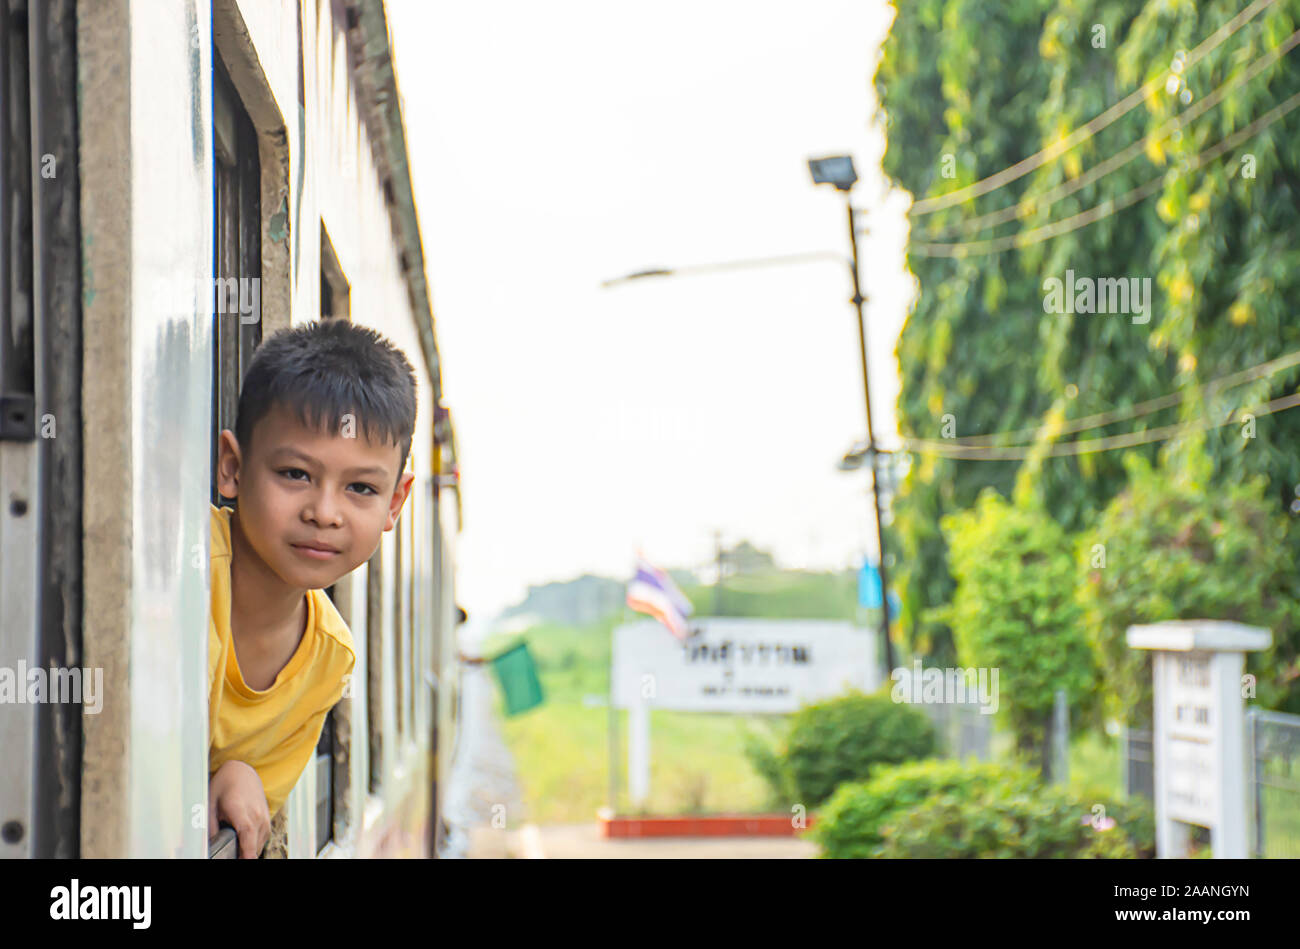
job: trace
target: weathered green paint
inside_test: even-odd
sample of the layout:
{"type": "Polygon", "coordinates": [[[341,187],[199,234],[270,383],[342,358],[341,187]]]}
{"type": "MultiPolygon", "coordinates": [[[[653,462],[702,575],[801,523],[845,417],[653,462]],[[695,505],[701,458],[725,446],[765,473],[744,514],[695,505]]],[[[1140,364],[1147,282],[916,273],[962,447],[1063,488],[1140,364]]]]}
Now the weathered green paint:
{"type": "Polygon", "coordinates": [[[89,261],[90,251],[94,241],[93,235],[83,233],[82,248],[82,291],[83,307],[89,307],[93,302],[96,296],[93,272],[89,261]]]}
{"type": "Polygon", "coordinates": [[[288,214],[287,199],[282,197],[280,208],[274,212],[269,221],[268,230],[268,238],[274,242],[281,242],[286,240],[288,236],[288,214]]]}

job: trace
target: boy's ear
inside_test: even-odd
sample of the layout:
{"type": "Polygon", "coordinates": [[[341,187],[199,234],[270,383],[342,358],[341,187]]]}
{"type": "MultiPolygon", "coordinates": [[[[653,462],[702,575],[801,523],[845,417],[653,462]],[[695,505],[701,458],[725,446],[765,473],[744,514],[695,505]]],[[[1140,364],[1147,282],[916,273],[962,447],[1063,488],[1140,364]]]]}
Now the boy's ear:
{"type": "Polygon", "coordinates": [[[227,498],[236,498],[238,493],[238,477],[242,461],[240,448],[233,432],[227,429],[222,431],[219,436],[217,470],[217,486],[219,494],[227,498]]]}
{"type": "Polygon", "coordinates": [[[396,487],[390,500],[390,507],[387,520],[384,528],[385,532],[391,531],[394,527],[404,503],[408,496],[415,477],[414,473],[408,472],[403,474],[396,487]]]}

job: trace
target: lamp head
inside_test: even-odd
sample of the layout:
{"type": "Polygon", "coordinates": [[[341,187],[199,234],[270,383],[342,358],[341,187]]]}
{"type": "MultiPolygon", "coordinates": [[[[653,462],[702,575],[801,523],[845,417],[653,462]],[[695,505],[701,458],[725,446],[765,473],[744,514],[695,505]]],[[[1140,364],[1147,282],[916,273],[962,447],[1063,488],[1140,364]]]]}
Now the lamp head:
{"type": "Polygon", "coordinates": [[[807,160],[815,184],[829,183],[839,190],[848,192],[857,180],[857,176],[851,155],[825,157],[807,160]]]}

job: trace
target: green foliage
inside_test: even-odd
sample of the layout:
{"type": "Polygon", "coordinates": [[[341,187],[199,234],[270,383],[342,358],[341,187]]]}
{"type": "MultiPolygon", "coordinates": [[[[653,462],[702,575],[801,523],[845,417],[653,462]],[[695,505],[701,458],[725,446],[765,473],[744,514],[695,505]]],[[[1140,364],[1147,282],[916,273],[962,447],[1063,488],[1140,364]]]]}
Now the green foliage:
{"type": "Polygon", "coordinates": [[[868,780],[876,767],[925,757],[935,752],[936,738],[931,722],[922,711],[909,705],[892,702],[887,692],[869,695],[852,691],[844,696],[802,708],[792,716],[781,757],[795,795],[794,802],[811,809],[821,804],[844,782],[868,780]]]}
{"type": "Polygon", "coordinates": [[[960,664],[967,667],[986,667],[999,670],[999,711],[1015,736],[1018,750],[1033,757],[1045,773],[1047,765],[1047,736],[1056,690],[1064,689],[1071,709],[1087,709],[1094,690],[1095,668],[1085,635],[1082,614],[1074,592],[1078,574],[1071,545],[1063,530],[1038,508],[1012,506],[990,491],[981,497],[973,509],[944,519],[957,585],[951,616],[960,664]]]}
{"type": "MultiPolygon", "coordinates": [[[[887,131],[884,171],[918,200],[954,191],[1010,166],[1078,129],[1151,79],[1158,87],[1142,104],[1064,153],[1004,187],[912,221],[908,265],[920,288],[897,347],[902,382],[897,415],[904,436],[939,439],[949,415],[958,437],[1030,429],[1020,444],[1141,432],[1182,421],[1214,419],[1293,391],[1300,369],[1295,367],[1228,390],[1197,391],[1208,381],[1300,348],[1300,323],[1290,316],[1300,283],[1300,112],[1294,112],[1197,169],[1189,163],[1300,90],[1300,67],[1291,55],[1263,65],[1256,76],[1222,89],[1221,101],[1172,132],[1169,120],[1238,77],[1297,28],[1300,10],[1294,3],[1274,3],[1180,74],[1181,86],[1165,88],[1176,51],[1189,51],[1243,9],[1239,0],[1167,3],[1162,0],[910,0],[894,3],[896,12],[874,81],[887,131]],[[1154,298],[1146,325],[1115,315],[1064,315],[1043,312],[1043,281],[1073,268],[1079,275],[1151,278],[1154,298]],[[1153,196],[1056,237],[1002,253],[930,257],[916,252],[918,243],[975,241],[1027,231],[1101,205],[1157,179],[1153,196]],[[1191,398],[1139,417],[1060,436],[1060,423],[1141,402],[1180,389],[1191,398]],[[1044,196],[1150,134],[1134,158],[1058,200],[1044,196]],[[1006,224],[964,227],[978,216],[1023,203],[1006,224]],[[1094,45],[1097,24],[1106,29],[1105,46],[1094,45]]],[[[1123,453],[1116,451],[1041,458],[1037,462],[957,460],[924,453],[913,464],[895,503],[904,630],[913,651],[942,662],[957,652],[946,610],[955,589],[941,517],[971,507],[986,486],[1008,496],[1022,469],[1031,468],[1030,488],[1049,515],[1071,533],[1089,527],[1126,482],[1123,453]]],[[[1233,423],[1189,441],[1205,450],[1209,494],[1260,474],[1273,515],[1283,515],[1300,480],[1300,410],[1259,418],[1251,438],[1233,423]]],[[[1292,675],[1299,634],[1292,627],[1267,677],[1292,675]]],[[[1289,526],[1281,543],[1294,561],[1300,552],[1300,532],[1289,526]]],[[[1154,462],[1162,448],[1157,442],[1125,451],[1154,462]]],[[[1166,463],[1182,468],[1184,446],[1173,445],[1166,463]]],[[[1298,676],[1282,702],[1295,709],[1298,676]]],[[[1176,603],[1192,591],[1165,587],[1176,603]]]]}
{"type": "Polygon", "coordinates": [[[866,858],[880,856],[884,825],[933,797],[948,794],[960,799],[977,797],[991,786],[1032,786],[1035,782],[1031,772],[988,764],[967,765],[957,761],[934,759],[880,769],[876,777],[867,782],[843,783],[821,809],[809,835],[822,849],[822,856],[830,858],[866,858]]]}
{"type": "Polygon", "coordinates": [[[1078,790],[1072,787],[1071,791],[1077,801],[1082,802],[1085,812],[1094,818],[1101,816],[1114,820],[1119,833],[1125,838],[1127,848],[1131,850],[1133,855],[1142,858],[1153,858],[1155,854],[1155,817],[1152,802],[1140,795],[1128,797],[1102,789],[1090,789],[1078,790]],[[1100,815],[1096,808],[1099,803],[1104,810],[1100,815]]]}
{"type": "Polygon", "coordinates": [[[968,765],[953,761],[925,761],[881,770],[870,782],[843,784],[822,809],[809,835],[821,846],[823,858],[917,857],[926,858],[1023,857],[1150,857],[1154,850],[1154,824],[1149,805],[1143,800],[1117,800],[1074,794],[1057,786],[1041,784],[1031,770],[987,764],[968,765]]]}
{"type": "Polygon", "coordinates": [[[1094,530],[1079,535],[1080,557],[1088,576],[1079,589],[1091,637],[1104,672],[1105,695],[1113,713],[1138,727],[1150,727],[1152,705],[1150,653],[1128,648],[1125,634],[1130,625],[1178,619],[1231,620],[1269,628],[1275,634],[1275,646],[1267,653],[1251,656],[1249,669],[1257,675],[1258,702],[1267,707],[1296,706],[1296,692],[1286,676],[1295,663],[1295,630],[1300,622],[1300,594],[1286,537],[1287,523],[1266,499],[1261,478],[1209,490],[1189,477],[1156,470],[1136,457],[1130,463],[1130,487],[1107,507],[1094,530]]]}
{"type": "Polygon", "coordinates": [[[1081,820],[1088,815],[1068,792],[1051,784],[1031,789],[1008,792],[1000,788],[966,799],[946,795],[930,798],[883,828],[880,855],[886,858],[958,859],[963,858],[1022,858],[1135,857],[1126,839],[1113,830],[1099,831],[1081,820]]]}
{"type": "Polygon", "coordinates": [[[784,726],[769,727],[766,734],[751,725],[742,729],[742,749],[753,770],[764,780],[768,790],[766,805],[768,809],[786,811],[798,800],[790,772],[782,755],[784,726]]]}

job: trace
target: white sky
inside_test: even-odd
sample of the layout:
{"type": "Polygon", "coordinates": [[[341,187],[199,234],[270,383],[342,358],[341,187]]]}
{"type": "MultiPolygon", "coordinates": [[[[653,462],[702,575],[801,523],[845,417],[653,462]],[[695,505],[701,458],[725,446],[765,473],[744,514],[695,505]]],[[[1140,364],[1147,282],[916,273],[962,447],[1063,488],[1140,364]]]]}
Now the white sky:
{"type": "Polygon", "coordinates": [[[519,601],[529,584],[570,578],[584,572],[627,577],[638,545],[660,567],[699,566],[711,559],[715,528],[731,543],[745,536],[787,566],[842,567],[875,547],[866,475],[838,472],[836,461],[866,430],[848,268],[826,261],[729,273],[640,280],[604,290],[600,281],[635,271],[809,251],[849,252],[842,195],[810,181],[806,158],[850,152],[862,179],[853,192],[872,232],[861,244],[876,433],[893,444],[898,380],[893,348],[914,291],[903,269],[905,195],[885,196],[870,79],[892,11],[882,0],[581,2],[389,0],[388,9],[448,401],[457,430],[465,516],[457,570],[458,600],[479,617],[519,601]]]}

